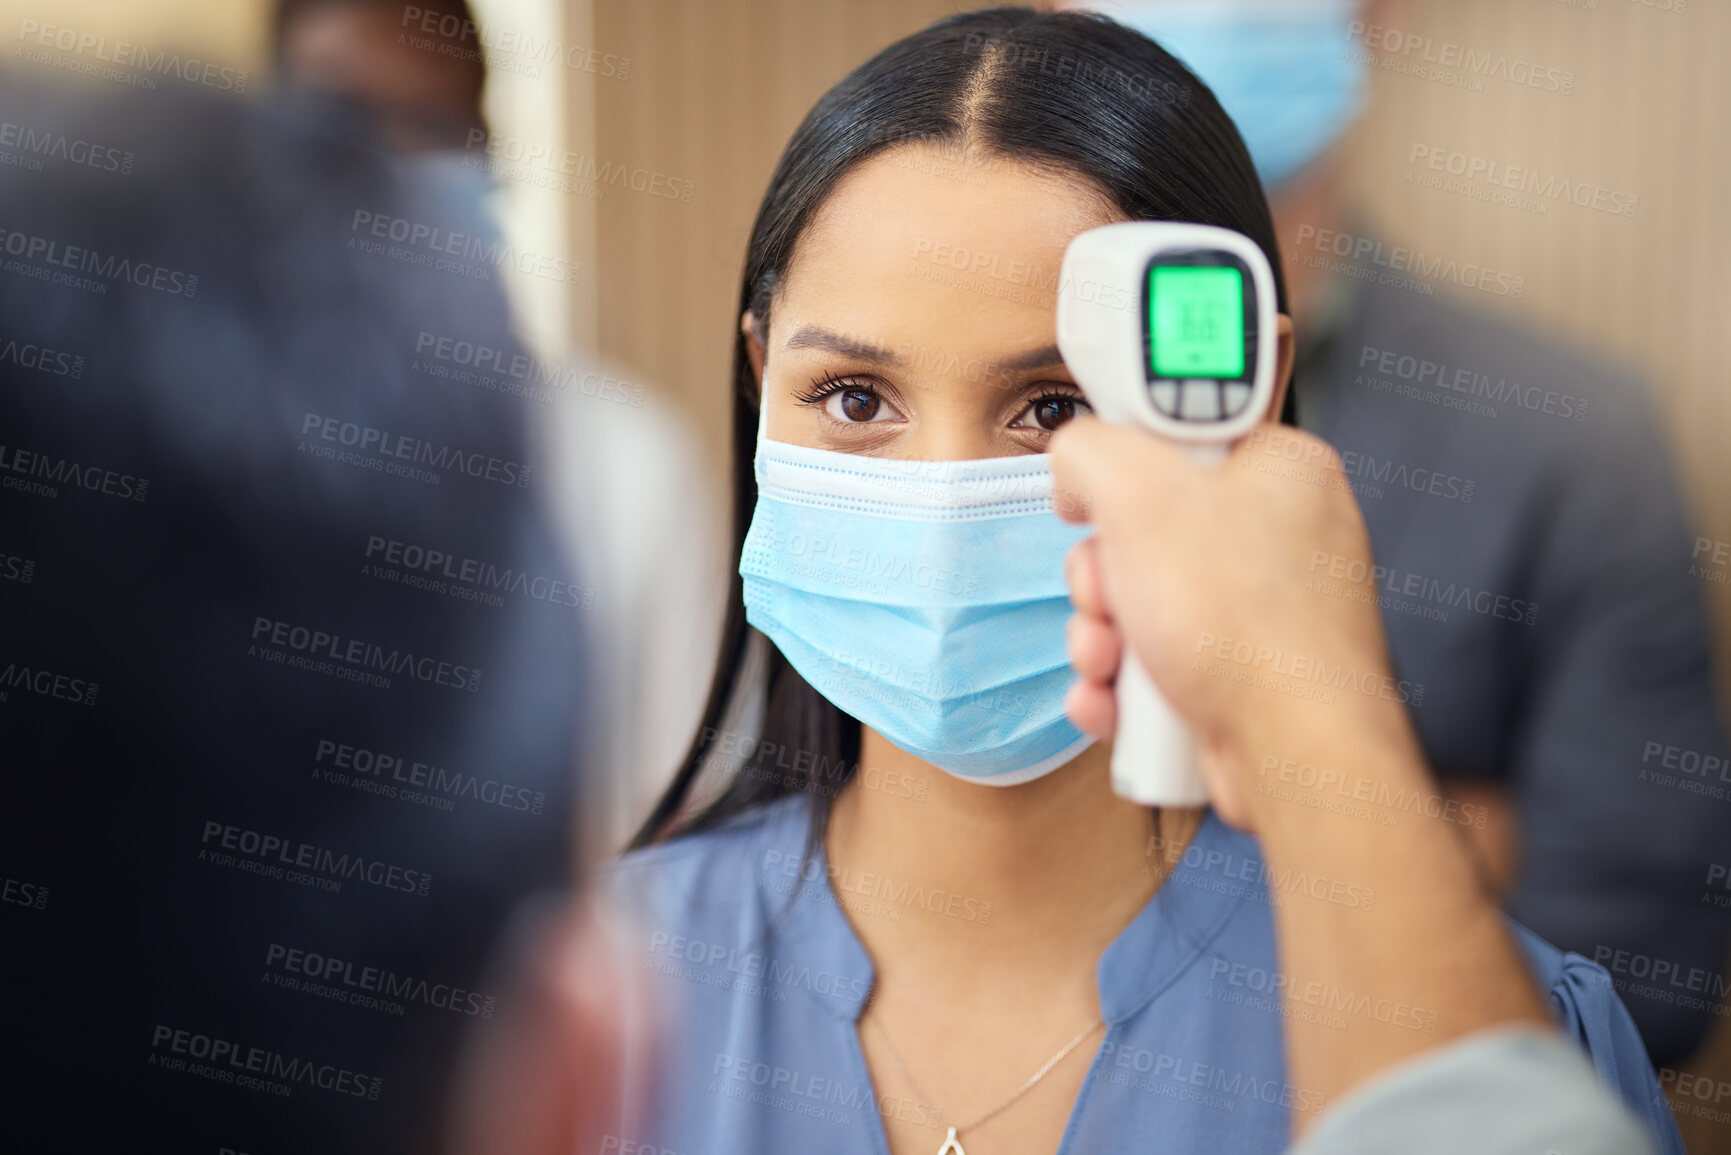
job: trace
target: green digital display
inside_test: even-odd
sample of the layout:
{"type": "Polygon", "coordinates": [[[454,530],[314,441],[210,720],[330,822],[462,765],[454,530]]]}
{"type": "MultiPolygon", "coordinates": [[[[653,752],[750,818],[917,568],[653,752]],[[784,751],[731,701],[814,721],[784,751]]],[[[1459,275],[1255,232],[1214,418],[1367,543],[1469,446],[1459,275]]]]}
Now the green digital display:
{"type": "Polygon", "coordinates": [[[1166,378],[1238,378],[1244,375],[1245,333],[1243,275],[1239,269],[1229,267],[1155,266],[1148,274],[1148,302],[1152,376],[1166,378]]]}

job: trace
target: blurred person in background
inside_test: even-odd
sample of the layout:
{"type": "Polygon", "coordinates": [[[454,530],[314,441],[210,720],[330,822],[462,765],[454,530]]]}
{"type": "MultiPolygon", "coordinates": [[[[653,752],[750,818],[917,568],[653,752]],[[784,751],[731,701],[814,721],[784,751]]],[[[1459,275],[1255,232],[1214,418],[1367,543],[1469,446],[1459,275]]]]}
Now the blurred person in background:
{"type": "MultiPolygon", "coordinates": [[[[674,771],[707,688],[707,657],[720,633],[727,564],[719,511],[695,438],[653,384],[578,347],[531,353],[521,373],[488,373],[489,387],[533,384],[548,403],[526,398],[524,405],[543,412],[530,431],[547,456],[545,482],[558,532],[579,561],[584,587],[606,591],[590,612],[588,641],[596,666],[610,673],[590,687],[592,774],[586,785],[582,821],[597,856],[619,852],[674,771]],[[679,564],[668,564],[671,543],[677,543],[679,564]]],[[[351,118],[396,155],[402,171],[432,198],[442,223],[493,246],[507,244],[495,208],[499,194],[483,108],[486,64],[483,32],[466,0],[278,0],[273,19],[273,54],[285,94],[331,106],[331,116],[351,118]]],[[[483,341],[463,329],[471,347],[483,341]]]]}
{"type": "Polygon", "coordinates": [[[436,192],[387,158],[363,124],[296,97],[257,107],[170,88],[118,98],[50,89],[9,74],[0,97],[7,119],[51,143],[43,165],[0,167],[0,474],[0,676],[0,740],[9,773],[0,852],[8,896],[0,970],[12,998],[1,1081],[10,1126],[36,1149],[416,1153],[436,1144],[460,1037],[489,1023],[498,993],[483,986],[482,962],[511,910],[529,894],[566,883],[573,865],[575,759],[587,755],[579,658],[587,599],[544,511],[546,471],[518,400],[414,370],[426,334],[457,331],[510,355],[517,349],[498,266],[482,254],[439,267],[390,235],[398,222],[447,231],[436,192]],[[125,158],[112,166],[75,163],[75,155],[125,158]]]}
{"type": "Polygon", "coordinates": [[[486,133],[482,104],[487,69],[468,0],[428,0],[410,5],[397,0],[277,0],[272,21],[272,46],[278,77],[283,86],[322,93],[350,101],[369,118],[381,142],[392,151],[406,154],[467,149],[474,133],[486,133]]]}
{"type": "MultiPolygon", "coordinates": [[[[1563,348],[1495,312],[1499,296],[1430,296],[1318,265],[1377,267],[1318,248],[1317,237],[1345,236],[1360,254],[1383,240],[1355,214],[1344,174],[1349,130],[1368,102],[1365,26],[1411,29],[1415,11],[1400,0],[1103,0],[1085,5],[1145,32],[1198,72],[1243,133],[1275,212],[1299,345],[1295,379],[1299,422],[1345,454],[1372,538],[1385,626],[1399,675],[1426,688],[1412,716],[1431,766],[1474,821],[1464,827],[1513,916],[1559,946],[1602,961],[1635,955],[1677,974],[1719,975],[1727,953],[1727,911],[1700,899],[1707,868],[1731,855],[1731,811],[1652,780],[1654,748],[1724,752],[1704,602],[1690,571],[1692,537],[1669,450],[1644,385],[1587,352],[1563,348]],[[1495,417],[1375,389],[1365,379],[1392,379],[1395,365],[1438,393],[1492,391],[1495,417]]],[[[1669,1064],[1696,1050],[1714,1019],[1712,997],[1674,999],[1660,986],[1633,982],[1623,994],[1656,1063],[1669,1064]]],[[[1327,564],[1314,579],[1339,580],[1327,564]]]]}
{"type": "Polygon", "coordinates": [[[495,190],[485,166],[487,127],[483,106],[487,69],[468,0],[434,0],[416,6],[392,0],[277,0],[272,19],[272,51],[281,97],[324,107],[329,120],[350,119],[372,144],[395,155],[402,170],[423,185],[448,225],[495,244],[503,242],[490,200],[495,190]]]}

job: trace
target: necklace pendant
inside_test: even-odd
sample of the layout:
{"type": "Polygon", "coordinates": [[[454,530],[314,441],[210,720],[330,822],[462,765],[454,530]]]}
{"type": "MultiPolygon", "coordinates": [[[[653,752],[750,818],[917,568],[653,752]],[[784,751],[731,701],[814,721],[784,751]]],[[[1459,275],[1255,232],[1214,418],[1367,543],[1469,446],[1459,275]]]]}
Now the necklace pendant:
{"type": "Polygon", "coordinates": [[[945,1141],[938,1151],[936,1155],[966,1155],[958,1140],[956,1128],[952,1126],[948,1128],[948,1133],[945,1141]]]}

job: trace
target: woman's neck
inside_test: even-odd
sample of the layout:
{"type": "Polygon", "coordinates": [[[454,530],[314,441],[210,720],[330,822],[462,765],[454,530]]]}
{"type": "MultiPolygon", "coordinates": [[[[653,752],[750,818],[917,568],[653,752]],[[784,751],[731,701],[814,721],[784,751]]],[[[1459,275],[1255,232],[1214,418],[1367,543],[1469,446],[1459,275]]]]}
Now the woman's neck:
{"type": "Polygon", "coordinates": [[[1108,746],[1098,743],[1058,770],[1021,786],[997,787],[968,784],[895,747],[869,728],[863,728],[860,770],[835,802],[825,839],[834,887],[857,932],[878,965],[906,966],[928,974],[963,974],[977,980],[995,970],[1070,972],[1084,964],[1090,982],[1097,958],[1157,890],[1174,847],[1188,841],[1200,819],[1200,811],[1165,811],[1161,817],[1163,853],[1154,853],[1155,813],[1111,793],[1108,746]]]}

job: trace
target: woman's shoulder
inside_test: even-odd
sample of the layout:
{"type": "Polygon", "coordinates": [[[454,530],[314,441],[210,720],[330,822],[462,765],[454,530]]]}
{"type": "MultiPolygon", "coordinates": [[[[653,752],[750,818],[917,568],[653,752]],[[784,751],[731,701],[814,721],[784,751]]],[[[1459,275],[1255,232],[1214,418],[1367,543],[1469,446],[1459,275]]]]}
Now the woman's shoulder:
{"type": "Polygon", "coordinates": [[[809,800],[802,795],[779,799],[732,816],[713,827],[632,851],[600,869],[595,878],[600,889],[618,905],[637,914],[684,925],[697,918],[706,923],[736,923],[742,910],[760,903],[760,878],[784,858],[798,859],[804,852],[809,820],[809,800]]]}
{"type": "Polygon", "coordinates": [[[1635,1034],[1635,1027],[1618,993],[1622,986],[1603,965],[1575,952],[1561,950],[1510,917],[1506,922],[1528,962],[1538,987],[1547,993],[1553,1013],[1562,1029],[1583,1041],[1595,1034],[1635,1034]]]}
{"type": "Polygon", "coordinates": [[[1545,992],[1554,1021],[1562,1033],[1583,1048],[1605,1082],[1619,1093],[1628,1107],[1651,1128],[1662,1152],[1682,1154],[1682,1140],[1637,1027],[1618,993],[1627,984],[1599,963],[1577,953],[1560,950],[1510,918],[1506,921],[1532,968],[1538,986],[1545,992]]]}

